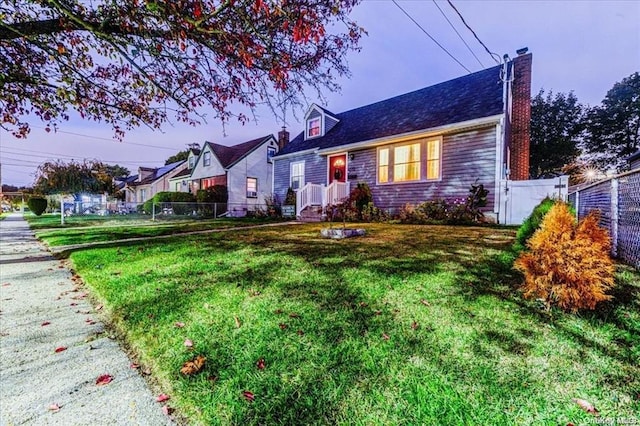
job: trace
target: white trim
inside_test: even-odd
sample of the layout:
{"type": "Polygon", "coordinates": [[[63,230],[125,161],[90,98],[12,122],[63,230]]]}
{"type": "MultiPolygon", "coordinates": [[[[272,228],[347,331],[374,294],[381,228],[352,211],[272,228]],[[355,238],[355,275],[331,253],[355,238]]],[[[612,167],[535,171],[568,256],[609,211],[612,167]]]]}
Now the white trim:
{"type": "Polygon", "coordinates": [[[305,140],[313,139],[323,137],[324,135],[324,115],[321,111],[319,117],[308,118],[306,119],[305,124],[305,140]],[[309,127],[310,121],[314,121],[315,120],[319,120],[319,132],[317,135],[311,136],[309,134],[309,127]]]}
{"type": "Polygon", "coordinates": [[[494,197],[494,213],[498,213],[498,221],[501,219],[500,214],[500,202],[501,198],[500,181],[503,180],[502,174],[503,170],[503,157],[505,148],[503,143],[504,139],[504,127],[503,123],[504,119],[503,117],[496,126],[496,167],[495,174],[494,197]]]}
{"type": "Polygon", "coordinates": [[[343,151],[348,151],[381,145],[390,144],[423,137],[439,136],[445,133],[457,132],[464,130],[470,130],[476,127],[482,127],[499,122],[503,114],[498,114],[492,116],[451,124],[415,131],[379,138],[328,148],[318,150],[318,155],[327,155],[343,151]]]}
{"type": "Polygon", "coordinates": [[[296,190],[300,189],[305,186],[306,182],[306,169],[305,160],[299,160],[301,161],[290,162],[290,166],[289,183],[288,187],[290,187],[296,190]],[[302,172],[302,179],[298,188],[293,188],[292,183],[292,178],[293,174],[292,170],[294,165],[300,165],[298,164],[302,164],[303,168],[302,172]]]}
{"type": "Polygon", "coordinates": [[[313,153],[318,154],[318,148],[310,148],[312,149],[303,150],[281,155],[277,154],[273,159],[274,161],[278,161],[291,158],[291,157],[295,157],[306,154],[313,153]]]}

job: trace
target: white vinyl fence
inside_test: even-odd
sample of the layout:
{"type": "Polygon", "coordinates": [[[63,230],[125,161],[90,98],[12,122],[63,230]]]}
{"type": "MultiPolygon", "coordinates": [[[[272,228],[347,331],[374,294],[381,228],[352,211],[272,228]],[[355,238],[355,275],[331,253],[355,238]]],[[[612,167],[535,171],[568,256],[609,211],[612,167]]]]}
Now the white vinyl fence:
{"type": "Polygon", "coordinates": [[[561,176],[557,178],[519,181],[501,181],[500,186],[501,195],[500,200],[500,216],[498,219],[501,224],[512,225],[520,225],[524,220],[543,199],[547,197],[564,200],[566,201],[568,193],[568,176],[561,176]]]}

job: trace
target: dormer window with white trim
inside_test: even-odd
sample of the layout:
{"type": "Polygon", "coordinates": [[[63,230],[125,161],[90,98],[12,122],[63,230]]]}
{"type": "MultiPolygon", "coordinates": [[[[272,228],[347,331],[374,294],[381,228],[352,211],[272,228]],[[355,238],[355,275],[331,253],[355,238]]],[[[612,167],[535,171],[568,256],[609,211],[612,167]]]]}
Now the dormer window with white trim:
{"type": "Polygon", "coordinates": [[[308,120],[307,121],[307,138],[311,138],[316,137],[321,135],[321,117],[316,117],[308,120]]]}

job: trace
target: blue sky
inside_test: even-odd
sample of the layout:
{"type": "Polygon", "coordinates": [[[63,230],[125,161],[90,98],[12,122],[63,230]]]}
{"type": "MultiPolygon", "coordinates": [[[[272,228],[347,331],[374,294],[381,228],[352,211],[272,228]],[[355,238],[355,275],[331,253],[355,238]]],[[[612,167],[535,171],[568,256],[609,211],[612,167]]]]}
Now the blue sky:
{"type": "MultiPolygon", "coordinates": [[[[486,45],[500,56],[506,53],[514,58],[516,49],[527,46],[533,55],[533,95],[541,89],[565,92],[573,90],[580,102],[592,105],[599,104],[614,83],[640,70],[640,1],[472,1],[452,0],[457,8],[486,45]]],[[[27,140],[17,140],[5,132],[0,133],[0,161],[2,165],[2,183],[18,185],[32,185],[37,164],[50,159],[96,159],[125,166],[135,173],[138,166],[161,166],[167,157],[185,148],[188,143],[210,141],[231,145],[278,131],[282,125],[268,110],[258,110],[258,123],[253,122],[243,126],[231,122],[226,128],[226,138],[220,123],[213,121],[195,128],[186,126],[166,126],[161,132],[139,129],[129,132],[123,143],[113,141],[111,127],[75,118],[62,125],[58,134],[46,134],[40,122],[34,121],[32,131],[27,140]]],[[[366,0],[355,9],[352,16],[370,34],[363,39],[361,52],[348,56],[352,77],[341,81],[342,91],[338,93],[326,93],[326,108],[337,113],[464,75],[468,73],[432,41],[390,0],[366,0]]],[[[449,25],[432,0],[412,1],[399,0],[400,5],[427,31],[471,71],[483,69],[449,25]]],[[[496,64],[465,27],[446,1],[438,1],[438,5],[463,37],[486,68],[496,64]]],[[[303,128],[290,113],[286,120],[293,137],[303,128]]],[[[321,102],[310,97],[311,102],[321,102]]]]}

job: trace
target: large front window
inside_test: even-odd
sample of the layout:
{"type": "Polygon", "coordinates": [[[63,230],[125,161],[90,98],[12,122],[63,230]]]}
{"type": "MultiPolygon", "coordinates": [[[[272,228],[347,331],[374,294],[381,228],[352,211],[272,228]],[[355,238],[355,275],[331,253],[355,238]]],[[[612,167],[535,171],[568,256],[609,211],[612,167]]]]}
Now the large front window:
{"type": "Polygon", "coordinates": [[[431,139],[382,147],[378,149],[377,160],[377,165],[378,183],[388,183],[407,182],[425,180],[436,180],[440,178],[441,170],[441,138],[431,139]]]}
{"type": "Polygon", "coordinates": [[[291,188],[295,190],[300,188],[305,185],[305,165],[304,161],[300,162],[291,163],[291,180],[290,184],[291,188]]]}

